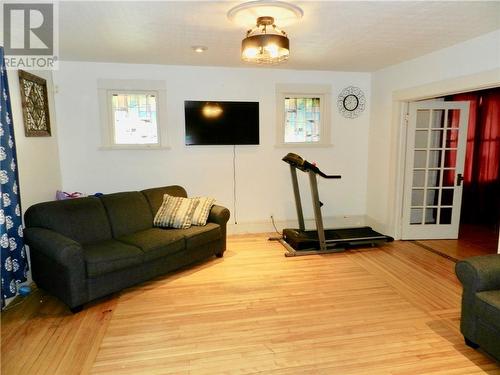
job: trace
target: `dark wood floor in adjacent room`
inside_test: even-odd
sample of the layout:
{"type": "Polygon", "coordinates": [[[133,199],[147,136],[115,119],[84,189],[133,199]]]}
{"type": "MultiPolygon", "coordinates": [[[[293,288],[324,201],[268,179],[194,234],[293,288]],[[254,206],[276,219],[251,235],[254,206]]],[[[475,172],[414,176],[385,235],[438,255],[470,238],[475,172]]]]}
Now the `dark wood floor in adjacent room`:
{"type": "Polygon", "coordinates": [[[215,258],[191,268],[145,283],[89,305],[80,313],[73,315],[60,302],[38,290],[21,304],[2,314],[2,374],[238,374],[260,373],[269,374],[500,374],[500,368],[491,358],[464,345],[459,329],[461,287],[454,274],[454,262],[426,250],[413,243],[397,241],[379,248],[318,256],[284,258],[281,244],[267,241],[267,235],[230,236],[226,255],[221,259],[215,258]]]}
{"type": "Polygon", "coordinates": [[[476,256],[494,254],[498,252],[499,228],[495,225],[478,225],[462,224],[460,227],[459,238],[450,240],[419,240],[417,242],[425,247],[449,257],[454,260],[461,260],[472,256],[476,256]]]}

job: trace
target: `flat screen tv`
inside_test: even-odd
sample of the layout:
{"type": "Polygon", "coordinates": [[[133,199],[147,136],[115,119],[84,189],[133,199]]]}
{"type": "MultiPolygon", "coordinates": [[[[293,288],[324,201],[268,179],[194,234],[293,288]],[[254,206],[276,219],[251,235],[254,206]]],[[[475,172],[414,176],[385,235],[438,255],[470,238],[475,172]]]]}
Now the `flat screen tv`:
{"type": "Polygon", "coordinates": [[[259,144],[259,102],[205,101],[185,101],[185,145],[255,145],[259,144]]]}

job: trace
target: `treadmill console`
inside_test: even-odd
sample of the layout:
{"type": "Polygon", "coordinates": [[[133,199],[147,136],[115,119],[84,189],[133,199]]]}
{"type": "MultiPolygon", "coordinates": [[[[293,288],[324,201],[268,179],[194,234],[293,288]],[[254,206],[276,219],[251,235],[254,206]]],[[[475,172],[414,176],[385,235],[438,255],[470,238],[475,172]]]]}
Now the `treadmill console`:
{"type": "Polygon", "coordinates": [[[298,155],[293,153],[288,153],[287,155],[282,158],[282,160],[291,165],[297,167],[302,167],[304,162],[304,159],[298,155]]]}
{"type": "Polygon", "coordinates": [[[282,158],[283,161],[300,170],[306,172],[311,171],[318,174],[322,177],[332,179],[339,179],[342,177],[338,175],[327,175],[320,170],[316,165],[312,164],[298,155],[293,153],[289,153],[282,158]]]}

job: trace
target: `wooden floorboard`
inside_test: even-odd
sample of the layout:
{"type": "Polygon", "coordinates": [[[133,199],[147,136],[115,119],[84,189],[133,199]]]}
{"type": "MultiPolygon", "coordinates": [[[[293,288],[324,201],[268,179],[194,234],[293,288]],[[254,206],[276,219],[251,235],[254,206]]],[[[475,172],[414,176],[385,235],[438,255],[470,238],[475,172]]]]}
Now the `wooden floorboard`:
{"type": "Polygon", "coordinates": [[[473,256],[478,256],[498,253],[498,248],[499,230],[498,225],[481,225],[461,224],[458,239],[440,240],[419,240],[418,243],[432,251],[443,254],[453,260],[458,261],[473,256]]]}
{"type": "Polygon", "coordinates": [[[284,250],[279,243],[267,241],[267,235],[229,236],[228,249],[223,259],[215,258],[186,269],[137,286],[90,304],[80,313],[73,315],[56,299],[38,290],[20,305],[2,314],[2,374],[328,374],[500,374],[498,365],[483,353],[465,346],[459,328],[461,287],[454,274],[454,262],[428,251],[410,242],[397,241],[376,249],[362,249],[344,253],[290,258],[283,257],[284,250]]]}

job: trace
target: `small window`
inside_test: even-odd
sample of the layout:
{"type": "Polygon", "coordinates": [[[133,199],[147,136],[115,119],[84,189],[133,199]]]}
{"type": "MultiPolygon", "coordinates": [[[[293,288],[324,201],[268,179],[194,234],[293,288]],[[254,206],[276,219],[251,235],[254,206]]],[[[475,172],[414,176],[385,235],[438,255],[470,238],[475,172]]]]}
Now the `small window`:
{"type": "Polygon", "coordinates": [[[277,136],[277,146],[330,146],[330,141],[329,131],[330,123],[329,115],[330,99],[330,87],[325,85],[277,85],[277,119],[278,123],[277,136]]]}
{"type": "Polygon", "coordinates": [[[290,96],[285,98],[284,111],[285,109],[285,122],[284,143],[316,143],[320,141],[321,109],[320,103],[322,98],[316,97],[306,97],[290,96]]]}
{"type": "Polygon", "coordinates": [[[111,100],[111,111],[113,131],[113,143],[117,145],[156,145],[159,143],[157,114],[157,93],[136,93],[110,92],[111,100]]]}
{"type": "Polygon", "coordinates": [[[101,150],[139,150],[168,149],[166,121],[166,90],[164,81],[131,80],[99,79],[97,83],[99,100],[101,131],[101,150]]]}

